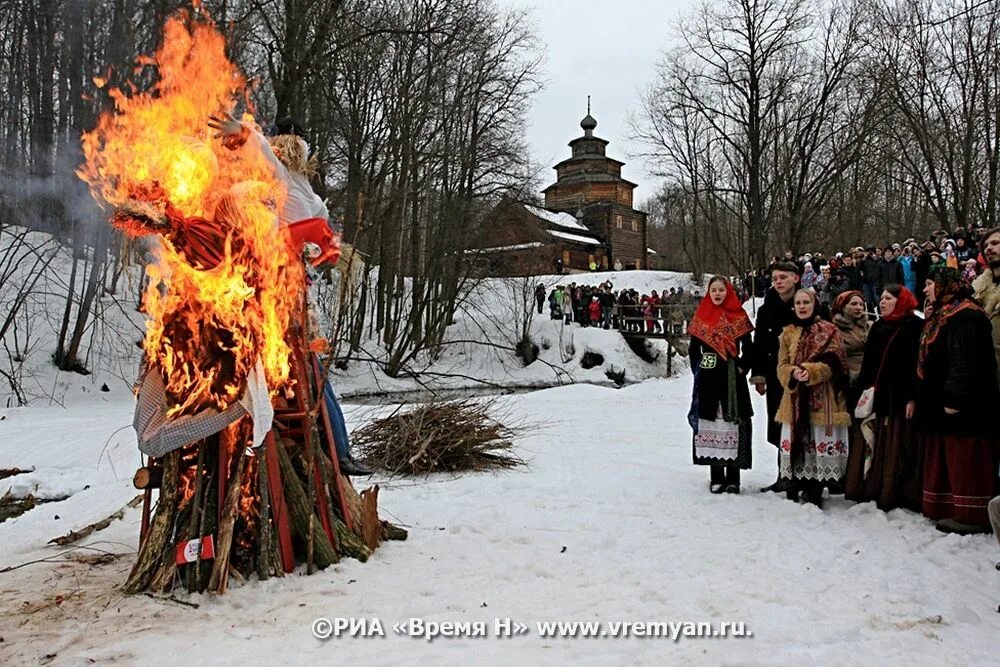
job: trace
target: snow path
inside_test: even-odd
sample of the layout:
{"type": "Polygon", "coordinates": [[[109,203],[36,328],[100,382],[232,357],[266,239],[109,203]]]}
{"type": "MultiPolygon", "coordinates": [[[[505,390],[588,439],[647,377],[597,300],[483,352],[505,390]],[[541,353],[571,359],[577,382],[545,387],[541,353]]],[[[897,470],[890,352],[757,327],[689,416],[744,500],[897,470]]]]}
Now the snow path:
{"type": "MultiPolygon", "coordinates": [[[[822,511],[755,490],[774,479],[774,453],[757,428],[753,470],[745,474],[743,496],[709,495],[706,469],[690,465],[690,431],[685,421],[690,376],[669,380],[654,380],[620,390],[578,385],[502,398],[538,427],[517,442],[531,467],[524,471],[386,482],[380,495],[382,513],[410,526],[409,541],[385,543],[367,564],[347,560],[312,577],[294,576],[236,587],[224,597],[192,596],[199,610],[143,597],[123,598],[112,589],[126,577],[131,555],[109,565],[37,564],[0,575],[0,664],[37,664],[50,654],[54,664],[133,663],[184,657],[210,663],[485,664],[761,664],[992,664],[1000,652],[1000,575],[991,567],[1000,554],[991,537],[944,536],[922,517],[901,510],[886,514],[836,498],[822,511]],[[545,621],[743,621],[755,636],[741,639],[541,639],[533,624],[545,621]],[[504,616],[531,627],[520,637],[422,640],[393,635],[391,625],[412,617],[433,621],[488,621],[504,616]],[[318,616],[379,617],[388,637],[317,640],[310,635],[310,623],[318,616]]],[[[71,409],[0,410],[0,468],[38,466],[31,478],[42,494],[74,493],[68,501],[46,504],[0,526],[0,568],[59,552],[43,542],[113,512],[136,494],[129,481],[138,459],[131,431],[113,432],[130,421],[131,405],[110,401],[71,409]]],[[[125,519],[84,541],[104,550],[135,551],[139,513],[128,509],[125,519]]],[[[345,405],[349,422],[359,424],[372,409],[345,405]]],[[[2,494],[17,478],[0,481],[2,494]]]]}

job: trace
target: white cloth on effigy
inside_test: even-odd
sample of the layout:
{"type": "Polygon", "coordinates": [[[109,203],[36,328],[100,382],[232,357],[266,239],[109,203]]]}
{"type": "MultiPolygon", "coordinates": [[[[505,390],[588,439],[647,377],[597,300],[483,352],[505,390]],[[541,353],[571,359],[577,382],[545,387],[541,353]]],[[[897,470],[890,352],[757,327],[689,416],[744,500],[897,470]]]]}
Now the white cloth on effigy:
{"type": "Polygon", "coordinates": [[[253,447],[259,446],[270,429],[274,416],[262,364],[259,358],[247,378],[247,389],[242,397],[224,410],[206,408],[193,415],[183,415],[179,417],[167,417],[167,400],[164,380],[158,370],[148,366],[144,370],[138,381],[137,403],[133,421],[140,451],[151,457],[159,457],[220,432],[232,423],[248,414],[253,422],[253,447]]]}

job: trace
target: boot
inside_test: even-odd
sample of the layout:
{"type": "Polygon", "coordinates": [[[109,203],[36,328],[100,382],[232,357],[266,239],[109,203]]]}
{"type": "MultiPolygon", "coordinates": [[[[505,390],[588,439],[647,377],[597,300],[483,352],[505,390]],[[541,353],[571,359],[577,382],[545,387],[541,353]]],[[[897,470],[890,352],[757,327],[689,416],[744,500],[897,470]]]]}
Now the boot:
{"type": "Polygon", "coordinates": [[[824,487],[822,483],[813,481],[809,483],[809,485],[805,491],[806,501],[811,504],[815,505],[817,508],[822,509],[823,501],[823,493],[824,487]]]}
{"type": "Polygon", "coordinates": [[[761,488],[759,492],[768,492],[781,493],[789,490],[789,480],[785,479],[780,477],[771,485],[761,488]]]}
{"type": "Polygon", "coordinates": [[[983,526],[962,523],[950,518],[941,520],[936,523],[936,529],[943,533],[963,535],[984,534],[992,533],[991,528],[983,526]]]}
{"type": "Polygon", "coordinates": [[[349,476],[368,476],[373,474],[373,471],[355,460],[349,455],[339,461],[340,472],[344,475],[349,476]]]}
{"type": "Polygon", "coordinates": [[[791,484],[787,484],[785,489],[786,499],[793,502],[799,502],[799,490],[796,486],[791,484]]]}

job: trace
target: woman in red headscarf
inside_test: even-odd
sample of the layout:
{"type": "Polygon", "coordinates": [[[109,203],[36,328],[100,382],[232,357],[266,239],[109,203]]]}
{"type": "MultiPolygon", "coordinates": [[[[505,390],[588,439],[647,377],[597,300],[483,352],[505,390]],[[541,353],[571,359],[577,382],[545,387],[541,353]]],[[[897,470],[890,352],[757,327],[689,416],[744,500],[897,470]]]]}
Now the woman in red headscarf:
{"type": "Polygon", "coordinates": [[[879,305],[881,317],[872,327],[865,348],[861,371],[857,384],[859,392],[874,387],[873,410],[857,426],[861,437],[852,441],[849,457],[845,496],[856,501],[875,501],[880,509],[887,511],[899,507],[920,511],[921,505],[923,462],[922,447],[913,423],[916,378],[915,371],[923,320],[915,314],[918,304],[915,295],[905,287],[891,283],[883,290],[879,305]]]}
{"type": "Polygon", "coordinates": [[[752,411],[748,386],[744,378],[751,366],[750,353],[752,346],[750,334],[753,327],[731,283],[723,276],[715,276],[709,281],[708,290],[687,329],[691,339],[689,355],[695,379],[692,404],[689,420],[695,432],[693,446],[694,464],[711,466],[710,489],[712,493],[740,493],[740,469],[749,469],[752,461],[751,424],[752,411]]]}

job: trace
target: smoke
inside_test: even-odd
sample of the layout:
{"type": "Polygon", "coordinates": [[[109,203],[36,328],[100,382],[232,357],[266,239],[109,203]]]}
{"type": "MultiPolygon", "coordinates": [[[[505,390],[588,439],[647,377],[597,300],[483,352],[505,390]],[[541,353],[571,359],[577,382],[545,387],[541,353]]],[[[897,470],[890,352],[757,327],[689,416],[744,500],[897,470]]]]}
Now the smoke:
{"type": "Polygon", "coordinates": [[[51,173],[42,175],[32,173],[28,166],[22,163],[0,175],[0,210],[3,216],[2,224],[12,224],[66,238],[75,226],[85,241],[94,238],[100,226],[107,224],[107,215],[90,194],[88,187],[75,173],[82,161],[82,153],[78,139],[73,139],[52,147],[53,158],[51,173]]]}

